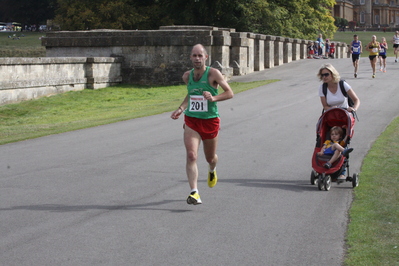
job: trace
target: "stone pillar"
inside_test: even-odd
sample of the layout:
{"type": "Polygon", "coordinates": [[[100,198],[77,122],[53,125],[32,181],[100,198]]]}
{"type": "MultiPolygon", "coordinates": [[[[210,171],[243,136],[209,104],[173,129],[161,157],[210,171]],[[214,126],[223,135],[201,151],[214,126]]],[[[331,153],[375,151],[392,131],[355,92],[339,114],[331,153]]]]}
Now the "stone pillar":
{"type": "Polygon", "coordinates": [[[350,58],[351,56],[349,44],[348,46],[346,43],[342,43],[343,49],[343,54],[342,52],[343,58],[350,58]]]}
{"type": "Polygon", "coordinates": [[[273,68],[274,66],[274,46],[275,38],[277,37],[273,36],[267,35],[265,41],[265,68],[273,68]]]}
{"type": "Polygon", "coordinates": [[[292,46],[292,60],[295,61],[301,59],[301,50],[300,52],[301,40],[299,39],[293,39],[292,46]]]}
{"type": "Polygon", "coordinates": [[[265,42],[266,36],[264,35],[258,34],[255,36],[254,45],[255,49],[254,62],[254,71],[260,71],[264,70],[265,64],[265,42]]]}
{"type": "Polygon", "coordinates": [[[248,52],[249,54],[248,47],[248,42],[247,33],[243,33],[233,32],[235,33],[231,33],[231,46],[230,61],[230,65],[233,69],[234,76],[235,75],[246,75],[248,72],[248,52]]]}
{"type": "Polygon", "coordinates": [[[248,57],[247,66],[247,74],[255,72],[254,71],[254,62],[255,48],[254,44],[256,35],[253,33],[247,33],[247,36],[246,36],[248,40],[247,39],[248,46],[247,50],[248,54],[247,59],[248,57]]]}
{"type": "Polygon", "coordinates": [[[275,66],[279,66],[283,64],[283,60],[284,60],[283,56],[284,48],[283,49],[284,41],[285,37],[276,36],[276,38],[274,42],[274,64],[275,66]]]}
{"type": "Polygon", "coordinates": [[[346,50],[347,48],[346,53],[346,58],[351,58],[351,49],[350,45],[346,45],[346,50]]]}
{"type": "Polygon", "coordinates": [[[300,43],[300,58],[302,59],[306,59],[307,57],[308,51],[307,53],[307,48],[309,44],[310,43],[306,40],[301,40],[300,43]]]}
{"type": "Polygon", "coordinates": [[[224,30],[212,31],[213,39],[213,45],[211,48],[212,60],[210,63],[212,67],[219,69],[224,76],[225,76],[226,80],[230,79],[233,75],[233,70],[230,66],[230,52],[231,38],[229,29],[224,30]]]}
{"type": "Polygon", "coordinates": [[[341,43],[339,42],[335,42],[335,58],[342,58],[342,54],[341,43]]]}
{"type": "Polygon", "coordinates": [[[293,51],[292,47],[293,39],[291,38],[285,38],[283,44],[283,63],[288,63],[292,62],[292,57],[293,51]]]}

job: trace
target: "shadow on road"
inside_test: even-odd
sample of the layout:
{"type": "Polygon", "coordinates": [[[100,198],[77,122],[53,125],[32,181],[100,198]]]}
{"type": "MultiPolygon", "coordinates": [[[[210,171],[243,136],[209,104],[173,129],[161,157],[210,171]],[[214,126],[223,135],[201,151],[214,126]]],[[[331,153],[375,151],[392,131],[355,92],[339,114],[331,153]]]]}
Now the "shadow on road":
{"type": "MultiPolygon", "coordinates": [[[[276,180],[254,179],[224,179],[219,181],[220,182],[232,183],[240,186],[262,188],[286,190],[295,192],[312,191],[319,191],[316,184],[311,186],[310,181],[300,180],[276,180]]],[[[334,185],[333,189],[337,188],[352,189],[352,186],[349,187],[343,184],[339,186],[334,185]]]]}
{"type": "Polygon", "coordinates": [[[22,210],[39,211],[62,212],[76,212],[92,210],[119,211],[117,210],[155,210],[168,211],[174,213],[179,213],[188,212],[192,210],[186,209],[170,209],[154,208],[154,206],[159,206],[171,203],[178,202],[182,202],[182,200],[164,200],[164,201],[144,203],[142,204],[130,204],[122,205],[124,204],[116,205],[74,205],[52,204],[30,205],[20,206],[16,206],[8,208],[0,208],[0,211],[9,211],[22,210]]]}

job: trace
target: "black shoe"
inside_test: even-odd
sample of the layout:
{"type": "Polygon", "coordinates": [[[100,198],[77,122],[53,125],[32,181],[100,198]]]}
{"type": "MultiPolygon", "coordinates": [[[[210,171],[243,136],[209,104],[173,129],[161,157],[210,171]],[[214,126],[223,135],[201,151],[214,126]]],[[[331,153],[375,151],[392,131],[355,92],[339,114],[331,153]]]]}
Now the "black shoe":
{"type": "Polygon", "coordinates": [[[348,158],[349,153],[350,153],[355,149],[351,148],[347,148],[349,149],[345,149],[342,153],[343,156],[347,158],[348,158]]]}
{"type": "Polygon", "coordinates": [[[332,165],[330,164],[332,163],[328,163],[328,162],[324,164],[324,168],[329,169],[330,169],[332,165]]]}

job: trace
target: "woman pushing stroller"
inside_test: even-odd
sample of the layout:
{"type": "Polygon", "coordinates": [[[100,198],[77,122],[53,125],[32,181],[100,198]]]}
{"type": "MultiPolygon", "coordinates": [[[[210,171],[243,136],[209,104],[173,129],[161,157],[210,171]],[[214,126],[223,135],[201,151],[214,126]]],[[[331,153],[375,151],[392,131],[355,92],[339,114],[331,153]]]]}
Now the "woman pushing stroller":
{"type": "MultiPolygon", "coordinates": [[[[334,108],[340,108],[348,111],[353,121],[352,125],[354,125],[354,115],[360,105],[360,101],[355,92],[348,83],[340,79],[340,76],[337,70],[330,64],[323,64],[319,70],[317,75],[322,83],[319,88],[319,95],[324,112],[334,108]]],[[[346,144],[347,138],[350,132],[344,132],[347,128],[344,126],[331,125],[329,132],[329,138],[326,138],[321,149],[317,152],[317,156],[328,155],[333,156],[323,165],[325,169],[330,169],[335,161],[340,157],[341,153],[345,157],[347,157],[349,153],[353,151],[353,148],[346,149],[346,144]]],[[[346,181],[346,168],[340,174],[337,181],[346,181]]]]}

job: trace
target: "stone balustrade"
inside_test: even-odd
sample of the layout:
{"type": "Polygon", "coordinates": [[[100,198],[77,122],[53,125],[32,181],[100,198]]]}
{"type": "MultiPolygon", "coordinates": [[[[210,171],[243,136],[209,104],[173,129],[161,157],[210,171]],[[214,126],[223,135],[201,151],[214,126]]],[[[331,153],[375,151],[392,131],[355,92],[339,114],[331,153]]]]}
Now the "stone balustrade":
{"type": "Polygon", "coordinates": [[[122,82],[121,69],[122,58],[98,57],[57,57],[35,58],[0,58],[0,98],[0,105],[18,102],[70,91],[82,90],[86,88],[95,89],[102,88],[117,84],[122,82]]]}
{"type": "MultiPolygon", "coordinates": [[[[310,41],[306,40],[235,31],[235,29],[206,26],[164,26],[157,30],[104,30],[48,32],[42,40],[42,45],[46,47],[46,58],[0,58],[0,104],[4,104],[72,90],[78,90],[88,88],[94,89],[120,83],[150,85],[170,85],[182,83],[182,74],[193,67],[189,57],[193,45],[200,43],[205,47],[208,52],[209,57],[206,63],[220,70],[227,80],[234,75],[244,75],[274,67],[290,62],[307,58],[307,47],[310,41]]],[[[348,48],[346,44],[335,42],[336,48],[335,58],[349,57],[348,48]]]]}

